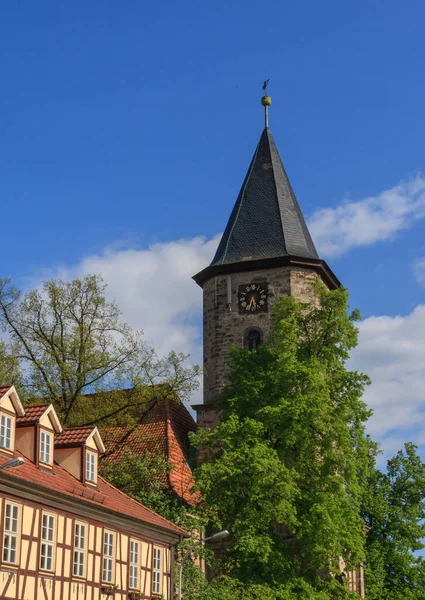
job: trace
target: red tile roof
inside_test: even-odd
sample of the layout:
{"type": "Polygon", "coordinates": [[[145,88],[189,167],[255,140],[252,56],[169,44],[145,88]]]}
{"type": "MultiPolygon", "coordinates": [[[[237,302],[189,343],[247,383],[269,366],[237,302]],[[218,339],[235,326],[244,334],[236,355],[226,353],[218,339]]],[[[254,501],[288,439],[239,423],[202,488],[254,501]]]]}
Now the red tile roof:
{"type": "MultiPolygon", "coordinates": [[[[32,486],[40,486],[60,493],[91,505],[96,505],[104,509],[108,509],[122,515],[128,516],[186,537],[188,536],[187,532],[172,523],[126,495],[100,477],[98,477],[97,490],[89,489],[59,465],[55,463],[51,472],[46,472],[40,469],[20,453],[16,451],[15,455],[24,458],[24,464],[14,469],[7,470],[8,476],[28,482],[32,486]]],[[[0,455],[0,465],[10,459],[0,455]]]]}
{"type": "Polygon", "coordinates": [[[5,386],[0,386],[0,397],[1,397],[6,393],[9,391],[12,386],[10,385],[3,385],[5,386]]]}
{"type": "Polygon", "coordinates": [[[173,491],[191,505],[198,503],[200,499],[199,493],[191,491],[195,483],[188,463],[189,455],[188,431],[196,431],[196,424],[188,411],[181,402],[165,400],[160,402],[148,413],[143,422],[134,429],[127,427],[113,427],[102,430],[102,438],[105,444],[107,456],[105,460],[113,462],[119,459],[125,449],[130,449],[133,454],[140,455],[148,452],[160,452],[166,455],[173,467],[168,476],[168,484],[173,491]]]}
{"type": "Polygon", "coordinates": [[[66,428],[62,433],[55,435],[55,446],[61,446],[79,444],[83,444],[91,434],[95,428],[94,426],[84,426],[82,427],[66,428]]]}
{"type": "Polygon", "coordinates": [[[49,404],[42,404],[36,405],[25,406],[25,416],[21,417],[17,417],[16,422],[17,425],[24,424],[28,424],[33,423],[38,421],[41,416],[42,416],[49,406],[49,404]]]}

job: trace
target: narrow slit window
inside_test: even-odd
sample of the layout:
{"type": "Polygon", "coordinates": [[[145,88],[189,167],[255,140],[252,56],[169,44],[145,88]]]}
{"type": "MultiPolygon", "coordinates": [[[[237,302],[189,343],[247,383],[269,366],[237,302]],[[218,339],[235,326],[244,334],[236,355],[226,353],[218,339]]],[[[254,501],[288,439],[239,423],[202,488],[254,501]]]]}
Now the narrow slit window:
{"type": "Polygon", "coordinates": [[[41,431],[40,438],[40,462],[47,464],[51,464],[51,445],[52,447],[51,438],[51,434],[47,433],[48,432],[41,431]]]}
{"type": "Polygon", "coordinates": [[[4,539],[3,537],[3,562],[11,564],[16,564],[17,562],[18,540],[19,530],[19,506],[7,503],[5,510],[4,539]]]}
{"type": "Polygon", "coordinates": [[[103,568],[102,581],[108,583],[112,583],[113,577],[113,568],[114,546],[114,534],[110,532],[104,532],[103,557],[103,568]]]}
{"type": "Polygon", "coordinates": [[[12,423],[12,419],[5,415],[1,415],[0,422],[0,446],[7,449],[11,450],[11,441],[12,423]]]}
{"type": "Polygon", "coordinates": [[[161,594],[161,581],[162,577],[161,550],[160,548],[155,548],[154,546],[153,551],[153,561],[152,584],[152,592],[155,594],[161,594]]]}
{"type": "Polygon", "coordinates": [[[75,524],[74,547],[74,553],[73,576],[83,578],[85,570],[85,562],[86,540],[86,525],[78,523],[75,524]]]}
{"type": "Polygon", "coordinates": [[[54,538],[55,520],[54,515],[43,514],[42,519],[41,551],[40,556],[40,569],[42,570],[53,571],[54,538]]]}
{"type": "Polygon", "coordinates": [[[140,547],[139,542],[134,540],[130,540],[130,554],[129,577],[129,587],[132,589],[139,590],[139,561],[140,547]]]}

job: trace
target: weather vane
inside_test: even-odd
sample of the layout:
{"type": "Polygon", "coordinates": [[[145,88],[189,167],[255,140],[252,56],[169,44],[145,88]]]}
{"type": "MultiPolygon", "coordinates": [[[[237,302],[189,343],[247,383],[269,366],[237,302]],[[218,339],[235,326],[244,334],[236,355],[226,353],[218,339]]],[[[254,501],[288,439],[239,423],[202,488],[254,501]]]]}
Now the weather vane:
{"type": "Polygon", "coordinates": [[[270,80],[269,78],[265,80],[263,84],[262,89],[265,93],[261,98],[261,102],[265,109],[265,127],[268,128],[268,109],[272,102],[271,98],[266,92],[270,80]]]}

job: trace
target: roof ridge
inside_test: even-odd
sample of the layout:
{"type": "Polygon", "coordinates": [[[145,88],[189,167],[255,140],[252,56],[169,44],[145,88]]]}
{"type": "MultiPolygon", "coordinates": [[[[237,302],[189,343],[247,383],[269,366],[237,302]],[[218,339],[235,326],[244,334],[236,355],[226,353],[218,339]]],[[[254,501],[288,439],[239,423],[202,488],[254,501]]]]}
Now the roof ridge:
{"type": "Polygon", "coordinates": [[[67,432],[73,430],[92,429],[96,428],[98,426],[94,425],[88,425],[86,426],[67,427],[66,426],[63,430],[63,432],[67,432]]]}
{"type": "Polygon", "coordinates": [[[285,232],[284,229],[284,225],[282,212],[280,206],[278,194],[278,190],[276,180],[276,175],[274,165],[274,158],[271,151],[271,140],[272,138],[270,129],[267,126],[266,130],[267,138],[269,146],[270,157],[272,165],[272,170],[273,180],[275,188],[276,198],[279,208],[279,213],[281,225],[283,241],[283,244],[286,250],[287,249],[285,232]]]}

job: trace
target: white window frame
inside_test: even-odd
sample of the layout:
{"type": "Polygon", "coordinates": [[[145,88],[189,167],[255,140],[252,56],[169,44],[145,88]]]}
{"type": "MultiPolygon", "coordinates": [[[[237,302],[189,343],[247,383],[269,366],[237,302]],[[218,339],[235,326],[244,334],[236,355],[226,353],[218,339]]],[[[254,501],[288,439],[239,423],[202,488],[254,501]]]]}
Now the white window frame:
{"type": "Polygon", "coordinates": [[[140,542],[134,539],[130,539],[129,560],[129,588],[132,589],[139,590],[140,582],[140,542]]]}
{"type": "Polygon", "coordinates": [[[87,535],[87,525],[84,523],[76,522],[74,526],[74,543],[73,566],[73,576],[79,578],[84,578],[85,576],[86,561],[87,535]]]}
{"type": "Polygon", "coordinates": [[[40,433],[40,462],[47,464],[51,464],[51,460],[52,454],[51,455],[52,443],[52,433],[41,430],[40,433]]]}
{"type": "Polygon", "coordinates": [[[40,562],[40,570],[53,571],[55,563],[55,539],[56,519],[55,515],[42,512],[41,533],[41,539],[40,562]]]}
{"type": "Polygon", "coordinates": [[[110,584],[114,584],[114,561],[115,539],[115,535],[112,531],[104,530],[103,539],[103,545],[102,568],[102,582],[110,584]]]}
{"type": "Polygon", "coordinates": [[[2,556],[2,562],[15,565],[18,564],[20,525],[20,505],[9,502],[5,502],[4,530],[3,533],[2,556]]]}
{"type": "Polygon", "coordinates": [[[153,550],[152,575],[152,594],[161,595],[162,591],[162,580],[163,576],[162,567],[162,548],[156,547],[154,545],[153,550]]]}
{"type": "Polygon", "coordinates": [[[0,446],[8,450],[12,450],[12,417],[9,416],[1,412],[0,417],[0,446]]]}
{"type": "Polygon", "coordinates": [[[97,475],[96,471],[97,467],[97,457],[96,453],[88,450],[86,450],[85,471],[85,480],[90,483],[95,484],[97,480],[97,475]]]}

